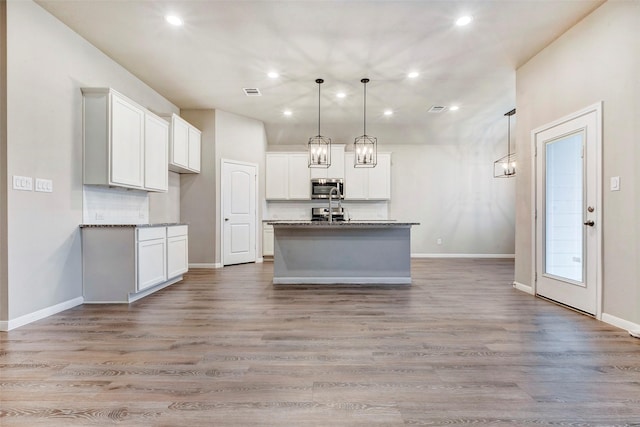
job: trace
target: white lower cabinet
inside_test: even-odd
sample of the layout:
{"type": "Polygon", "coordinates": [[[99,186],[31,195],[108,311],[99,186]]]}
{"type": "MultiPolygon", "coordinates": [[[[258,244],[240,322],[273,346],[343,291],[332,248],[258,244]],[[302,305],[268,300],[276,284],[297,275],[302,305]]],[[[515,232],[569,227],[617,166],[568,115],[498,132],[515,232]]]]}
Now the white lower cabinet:
{"type": "Polygon", "coordinates": [[[188,227],[185,225],[167,227],[167,278],[169,279],[180,275],[188,271],[188,227]]]}
{"type": "Polygon", "coordinates": [[[82,228],[83,282],[83,294],[85,303],[129,303],[182,279],[182,274],[188,271],[188,229],[187,225],[165,226],[138,226],[116,225],[114,226],[86,226],[82,228]]]}
{"type": "Polygon", "coordinates": [[[137,273],[136,290],[140,291],[163,282],[167,279],[167,250],[166,227],[155,227],[151,228],[137,228],[137,273]]]}
{"type": "Polygon", "coordinates": [[[274,233],[273,226],[268,224],[263,224],[263,256],[274,256],[274,233]]]}

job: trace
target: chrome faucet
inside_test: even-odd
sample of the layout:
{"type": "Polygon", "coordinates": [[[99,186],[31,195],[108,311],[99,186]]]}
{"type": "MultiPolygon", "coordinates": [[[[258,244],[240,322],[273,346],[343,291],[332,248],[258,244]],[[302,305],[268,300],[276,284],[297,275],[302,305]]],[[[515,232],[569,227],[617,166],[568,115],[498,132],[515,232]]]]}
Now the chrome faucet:
{"type": "Polygon", "coordinates": [[[328,209],[329,207],[329,223],[333,223],[332,208],[332,196],[334,191],[334,189],[337,194],[338,200],[338,208],[341,208],[341,194],[339,189],[336,185],[336,187],[332,187],[329,193],[328,204],[329,204],[328,209]]]}

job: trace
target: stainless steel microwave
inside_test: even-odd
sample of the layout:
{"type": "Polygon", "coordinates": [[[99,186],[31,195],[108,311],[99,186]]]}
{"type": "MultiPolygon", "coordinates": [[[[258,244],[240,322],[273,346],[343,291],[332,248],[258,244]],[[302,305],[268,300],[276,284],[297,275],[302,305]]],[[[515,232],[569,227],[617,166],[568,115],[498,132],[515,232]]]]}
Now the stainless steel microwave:
{"type": "MultiPolygon", "coordinates": [[[[311,199],[328,199],[331,189],[337,187],[340,194],[340,198],[344,200],[344,188],[343,179],[334,179],[328,178],[326,179],[321,178],[317,179],[311,179],[311,199]]],[[[333,198],[338,198],[334,191],[333,198]]]]}

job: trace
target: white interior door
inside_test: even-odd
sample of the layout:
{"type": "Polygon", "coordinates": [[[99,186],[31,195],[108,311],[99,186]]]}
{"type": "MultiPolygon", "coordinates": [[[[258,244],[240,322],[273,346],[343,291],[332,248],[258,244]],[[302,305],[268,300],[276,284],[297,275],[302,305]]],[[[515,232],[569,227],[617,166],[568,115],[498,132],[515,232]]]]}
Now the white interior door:
{"type": "Polygon", "coordinates": [[[600,139],[601,117],[600,104],[534,131],[534,138],[536,154],[536,290],[537,294],[593,315],[598,315],[600,260],[600,231],[601,227],[600,200],[600,139]]]}
{"type": "Polygon", "coordinates": [[[256,262],[256,192],[257,166],[233,161],[222,160],[222,191],[223,265],[227,265],[252,262],[256,262]]]}

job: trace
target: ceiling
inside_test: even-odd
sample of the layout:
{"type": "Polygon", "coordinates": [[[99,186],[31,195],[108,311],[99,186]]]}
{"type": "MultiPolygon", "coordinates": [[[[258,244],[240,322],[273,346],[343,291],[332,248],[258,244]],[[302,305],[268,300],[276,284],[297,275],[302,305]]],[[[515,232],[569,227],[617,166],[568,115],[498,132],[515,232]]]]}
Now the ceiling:
{"type": "Polygon", "coordinates": [[[144,0],[36,0],[44,8],[182,109],[219,109],[264,121],[269,144],[303,144],[318,132],[318,77],[326,81],[321,87],[321,134],[332,138],[334,143],[350,143],[363,132],[363,77],[371,79],[367,87],[367,133],[378,137],[379,144],[457,144],[477,137],[504,120],[503,114],[515,107],[515,70],[599,5],[604,0],[470,0],[466,1],[332,0],[308,1],[237,0],[219,1],[192,0],[156,1],[144,0]],[[185,24],[179,28],[168,25],[163,18],[169,13],[181,16],[185,24]],[[454,24],[460,15],[473,15],[473,21],[463,28],[454,24]],[[258,88],[263,96],[246,97],[242,88],[258,88]],[[447,107],[442,113],[428,113],[431,106],[447,107]],[[414,79],[406,77],[411,70],[421,73],[414,79]],[[274,80],[267,73],[275,70],[281,75],[274,80]],[[394,115],[384,116],[385,109],[392,109],[394,115]],[[347,95],[342,99],[335,97],[339,91],[347,95]],[[459,111],[448,110],[457,104],[459,111]]]}

